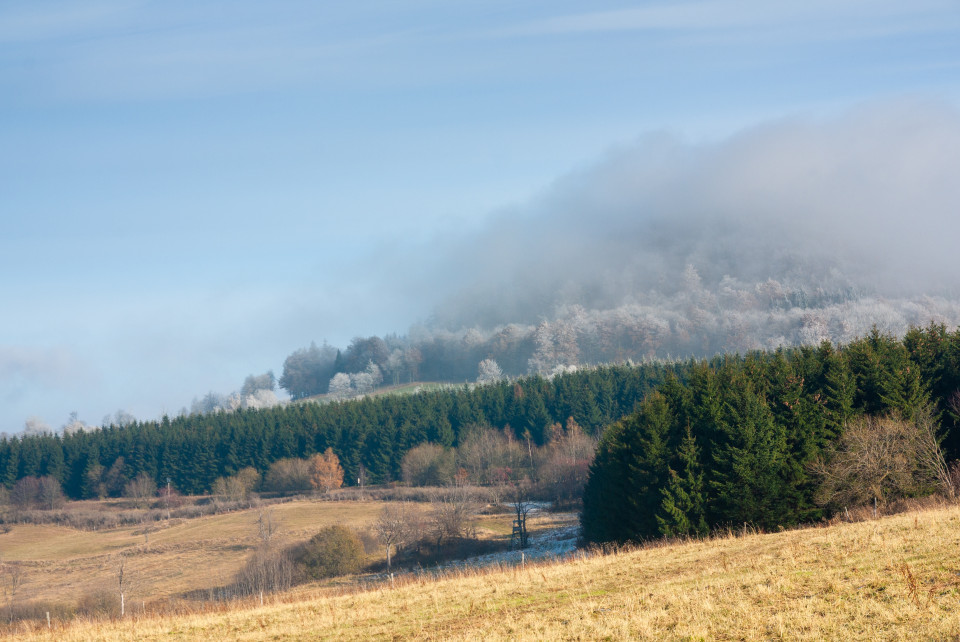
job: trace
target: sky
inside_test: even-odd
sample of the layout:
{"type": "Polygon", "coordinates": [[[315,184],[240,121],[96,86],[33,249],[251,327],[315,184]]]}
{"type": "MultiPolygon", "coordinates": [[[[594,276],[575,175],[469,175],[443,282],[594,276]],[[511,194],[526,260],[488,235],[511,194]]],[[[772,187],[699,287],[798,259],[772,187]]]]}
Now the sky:
{"type": "MultiPolygon", "coordinates": [[[[480,268],[476,258],[457,264],[459,251],[531,217],[545,226],[552,210],[588,229],[595,213],[578,198],[618,177],[622,181],[654,180],[664,147],[735,164],[735,185],[748,184],[744,172],[777,186],[777,167],[811,168],[791,161],[809,139],[824,142],[819,158],[846,143],[867,172],[871,154],[887,155],[904,139],[917,167],[896,166],[896,177],[926,177],[939,162],[932,208],[943,221],[955,192],[943,179],[956,169],[960,96],[960,5],[955,0],[762,2],[758,0],[651,2],[360,1],[348,3],[91,0],[71,2],[0,2],[0,431],[17,432],[30,417],[58,429],[73,411],[91,425],[121,409],[145,420],[174,413],[208,391],[236,391],[246,376],[272,369],[279,377],[285,355],[316,340],[345,347],[353,336],[401,332],[429,317],[444,298],[456,297],[465,274],[480,268]],[[769,164],[748,150],[777,148],[769,164]]],[[[907,184],[887,202],[927,202],[907,184]]],[[[706,173],[684,170],[670,176],[703,183],[706,173]]],[[[733,193],[691,184],[688,191],[717,196],[733,193]]],[[[909,218],[891,227],[890,238],[909,231],[909,218]]]]}

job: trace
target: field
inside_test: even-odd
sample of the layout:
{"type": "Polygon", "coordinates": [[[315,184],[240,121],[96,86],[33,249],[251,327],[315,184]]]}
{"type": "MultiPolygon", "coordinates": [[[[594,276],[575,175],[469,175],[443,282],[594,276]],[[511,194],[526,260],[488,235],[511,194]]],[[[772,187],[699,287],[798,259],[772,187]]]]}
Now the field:
{"type": "MultiPolygon", "coordinates": [[[[0,535],[0,562],[18,562],[24,570],[25,581],[17,592],[18,600],[46,600],[73,604],[82,597],[98,591],[112,591],[116,581],[117,565],[122,553],[131,584],[130,599],[137,605],[173,597],[192,591],[203,591],[227,584],[259,543],[257,522],[261,514],[268,515],[277,529],[275,544],[279,547],[309,538],[324,526],[340,524],[362,531],[371,525],[388,501],[325,501],[299,499],[260,508],[152,524],[148,533],[139,525],[93,531],[50,525],[18,524],[0,535]]],[[[480,538],[509,541],[511,515],[478,516],[474,525],[480,538]]],[[[562,525],[553,516],[543,516],[531,522],[531,529],[562,525]]],[[[376,563],[386,555],[382,549],[375,548],[367,561],[376,563]]],[[[89,502],[77,502],[75,508],[90,510],[89,502]]],[[[110,511],[109,501],[95,507],[110,511]]]]}
{"type": "MultiPolygon", "coordinates": [[[[122,553],[137,585],[135,593],[146,600],[171,596],[185,591],[210,588],[226,583],[243,563],[257,543],[258,510],[254,509],[183,520],[155,523],[148,534],[138,525],[99,531],[83,531],[59,526],[21,524],[0,535],[0,553],[4,562],[23,562],[27,579],[18,594],[26,598],[72,602],[85,594],[113,586],[116,557],[122,553]]],[[[277,536],[282,542],[307,539],[325,525],[342,524],[362,528],[373,522],[384,504],[379,502],[328,502],[300,500],[267,506],[263,509],[279,527],[277,536]]]]}
{"type": "MultiPolygon", "coordinates": [[[[366,397],[374,397],[392,395],[400,395],[415,394],[421,392],[433,392],[445,390],[461,388],[470,383],[460,384],[449,382],[429,382],[417,381],[417,382],[394,384],[382,384],[364,395],[366,397]]],[[[302,399],[298,403],[310,402],[327,403],[335,399],[331,395],[325,394],[321,394],[302,399]]]]}
{"type": "Polygon", "coordinates": [[[385,586],[364,590],[308,587],[270,598],[264,605],[239,603],[219,611],[171,616],[133,616],[121,621],[92,621],[19,632],[24,639],[51,640],[333,639],[342,640],[391,639],[693,639],[857,639],[945,639],[960,636],[960,507],[949,505],[867,521],[769,534],[733,534],[708,540],[661,545],[603,555],[579,556],[565,562],[528,564],[524,567],[461,572],[440,578],[408,576],[392,588],[385,586]]]}

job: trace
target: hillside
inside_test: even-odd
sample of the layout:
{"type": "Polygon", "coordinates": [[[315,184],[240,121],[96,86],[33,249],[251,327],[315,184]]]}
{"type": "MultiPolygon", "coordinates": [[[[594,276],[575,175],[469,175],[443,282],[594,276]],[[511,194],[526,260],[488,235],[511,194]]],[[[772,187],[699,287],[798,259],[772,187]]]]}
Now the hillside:
{"type": "MultiPolygon", "coordinates": [[[[126,556],[127,570],[136,582],[136,590],[131,593],[136,600],[154,601],[189,591],[205,591],[228,583],[257,545],[257,520],[262,510],[255,509],[149,523],[150,530],[145,534],[143,526],[124,526],[94,531],[49,524],[16,524],[0,535],[0,548],[4,561],[23,564],[26,579],[18,594],[20,600],[43,600],[72,603],[84,596],[101,591],[112,592],[119,555],[126,556]]],[[[326,502],[297,500],[263,507],[262,511],[276,525],[278,544],[306,540],[324,525],[343,524],[360,529],[370,525],[385,504],[381,502],[326,502]]],[[[84,510],[76,507],[90,502],[78,502],[73,510],[84,510]]]]}
{"type": "Polygon", "coordinates": [[[262,607],[245,605],[224,612],[173,617],[139,617],[120,622],[81,622],[62,630],[23,632],[23,639],[52,640],[268,639],[483,639],[487,640],[544,639],[942,639],[960,634],[960,560],[960,507],[953,505],[866,521],[768,534],[728,535],[709,540],[657,546],[603,556],[579,557],[566,562],[468,573],[436,580],[412,579],[393,589],[381,588],[337,596],[315,588],[285,595],[262,607]]]}

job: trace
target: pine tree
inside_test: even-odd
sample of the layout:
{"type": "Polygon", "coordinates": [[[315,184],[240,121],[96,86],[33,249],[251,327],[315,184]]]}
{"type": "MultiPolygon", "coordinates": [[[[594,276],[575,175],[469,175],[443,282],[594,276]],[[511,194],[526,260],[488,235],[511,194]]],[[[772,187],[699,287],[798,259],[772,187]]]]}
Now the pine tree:
{"type": "Polygon", "coordinates": [[[728,406],[728,415],[723,425],[727,436],[726,444],[714,453],[715,469],[711,485],[716,495],[716,510],[712,519],[714,524],[723,523],[737,524],[748,523],[767,528],[797,523],[798,503],[795,490],[787,482],[790,456],[786,436],[782,426],[778,426],[765,403],[745,381],[743,387],[728,406]]]}
{"type": "Polygon", "coordinates": [[[655,536],[659,531],[656,516],[662,500],[661,489],[667,480],[669,459],[668,440],[675,422],[672,411],[664,396],[655,390],[644,400],[636,412],[615,423],[603,433],[584,492],[581,520],[584,537],[590,541],[601,542],[638,540],[655,536]]]}
{"type": "Polygon", "coordinates": [[[672,468],[668,471],[670,478],[666,487],[662,489],[661,513],[656,517],[660,533],[666,537],[696,536],[703,537],[710,531],[706,519],[704,481],[695,438],[688,425],[677,455],[679,473],[672,468]]]}

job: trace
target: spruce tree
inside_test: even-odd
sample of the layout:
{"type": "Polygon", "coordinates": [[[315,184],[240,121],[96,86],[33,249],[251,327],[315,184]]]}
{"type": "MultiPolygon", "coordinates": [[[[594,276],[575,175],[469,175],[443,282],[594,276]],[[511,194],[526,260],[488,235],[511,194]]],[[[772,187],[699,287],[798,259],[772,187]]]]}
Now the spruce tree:
{"type": "Polygon", "coordinates": [[[706,519],[706,497],[704,491],[704,479],[695,438],[688,424],[677,456],[677,471],[669,468],[669,480],[666,487],[662,489],[661,511],[657,518],[660,534],[666,537],[692,536],[699,537],[704,536],[710,531],[706,519]]]}

